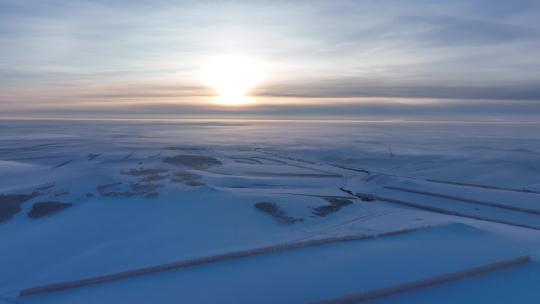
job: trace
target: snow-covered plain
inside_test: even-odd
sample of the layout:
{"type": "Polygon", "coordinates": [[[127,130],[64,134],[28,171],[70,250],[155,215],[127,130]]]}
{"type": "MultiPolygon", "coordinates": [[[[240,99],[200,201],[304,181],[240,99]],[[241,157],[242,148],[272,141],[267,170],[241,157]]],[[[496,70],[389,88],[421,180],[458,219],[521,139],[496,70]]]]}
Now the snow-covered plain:
{"type": "Polygon", "coordinates": [[[540,278],[540,123],[395,122],[196,120],[168,121],[13,121],[0,121],[0,302],[13,303],[301,303],[335,299],[440,276],[522,256],[531,256],[530,263],[372,300],[376,303],[540,303],[540,293],[535,284],[540,278]],[[379,238],[333,243],[237,258],[54,292],[20,296],[20,290],[61,282],[84,279],[167,263],[275,245],[337,237],[381,234],[379,238]],[[385,235],[400,230],[410,231],[402,234],[385,235]]]}

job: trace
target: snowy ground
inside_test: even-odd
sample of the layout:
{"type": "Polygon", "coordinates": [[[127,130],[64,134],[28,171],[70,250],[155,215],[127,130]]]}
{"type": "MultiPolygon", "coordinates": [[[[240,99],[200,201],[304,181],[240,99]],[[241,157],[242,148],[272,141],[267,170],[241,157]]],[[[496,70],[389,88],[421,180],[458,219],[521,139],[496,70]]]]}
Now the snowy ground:
{"type": "Polygon", "coordinates": [[[436,277],[522,256],[531,256],[531,263],[372,300],[379,303],[539,303],[540,293],[533,282],[540,280],[540,124],[500,123],[353,122],[190,121],[0,121],[0,303],[300,303],[334,299],[436,277]],[[373,235],[416,228],[420,230],[372,239],[333,243],[227,260],[67,290],[19,297],[19,291],[32,287],[117,273],[144,267],[274,245],[343,236],[373,235]]]}

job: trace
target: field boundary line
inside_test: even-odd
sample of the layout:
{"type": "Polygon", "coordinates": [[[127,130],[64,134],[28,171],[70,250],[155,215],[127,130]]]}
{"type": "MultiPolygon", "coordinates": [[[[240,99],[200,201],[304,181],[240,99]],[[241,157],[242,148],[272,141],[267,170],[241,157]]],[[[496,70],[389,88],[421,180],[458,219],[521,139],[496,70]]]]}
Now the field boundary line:
{"type": "Polygon", "coordinates": [[[432,179],[425,179],[426,181],[435,183],[446,184],[463,186],[480,188],[507,191],[524,193],[539,194],[540,194],[540,191],[538,191],[522,188],[521,189],[517,188],[503,187],[487,185],[478,184],[461,182],[432,179]]]}
{"type": "Polygon", "coordinates": [[[510,259],[502,260],[463,270],[440,275],[415,281],[399,284],[385,288],[375,289],[367,291],[348,295],[341,297],[313,302],[315,304],[343,304],[356,303],[394,295],[400,293],[423,288],[430,287],[441,284],[487,273],[505,269],[522,265],[531,262],[531,257],[527,255],[510,259]]]}
{"type": "MultiPolygon", "coordinates": [[[[540,230],[540,227],[517,223],[494,219],[491,219],[479,216],[468,214],[439,207],[429,206],[414,202],[402,200],[402,199],[391,198],[377,195],[361,193],[354,193],[354,195],[363,200],[371,201],[376,200],[392,203],[403,205],[419,209],[433,212],[443,214],[461,217],[465,218],[469,218],[482,221],[508,225],[525,228],[536,230],[540,230]]],[[[342,191],[349,193],[353,192],[349,190],[343,189],[342,191]]]]}
{"type": "Polygon", "coordinates": [[[83,279],[55,283],[26,288],[19,291],[19,296],[27,296],[31,295],[77,288],[108,282],[172,270],[219,262],[240,258],[249,257],[286,251],[291,250],[321,246],[335,243],[375,239],[400,235],[417,231],[431,229],[434,225],[415,227],[373,234],[352,235],[309,240],[305,241],[268,246],[203,257],[185,260],[141,268],[83,279]]]}
{"type": "Polygon", "coordinates": [[[521,212],[533,214],[540,215],[540,210],[519,207],[513,206],[506,204],[497,203],[486,201],[468,198],[441,193],[407,188],[396,186],[383,186],[387,189],[418,194],[437,197],[453,200],[476,204],[484,205],[504,209],[521,212]]]}

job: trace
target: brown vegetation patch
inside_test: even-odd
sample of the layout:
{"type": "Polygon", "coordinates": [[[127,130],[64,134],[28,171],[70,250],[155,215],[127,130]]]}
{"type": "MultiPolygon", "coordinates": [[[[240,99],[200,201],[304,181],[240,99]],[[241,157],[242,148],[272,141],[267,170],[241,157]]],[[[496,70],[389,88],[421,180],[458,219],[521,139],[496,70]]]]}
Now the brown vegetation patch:
{"type": "Polygon", "coordinates": [[[278,204],[270,202],[259,202],[255,204],[254,205],[255,208],[270,215],[277,221],[280,223],[285,224],[291,224],[296,222],[303,221],[303,219],[289,216],[278,204]]]}
{"type": "Polygon", "coordinates": [[[345,206],[352,204],[352,202],[350,199],[334,197],[324,197],[325,200],[329,202],[329,204],[313,208],[313,209],[312,213],[318,216],[324,217],[329,214],[334,213],[338,211],[345,206]]]}
{"type": "Polygon", "coordinates": [[[126,171],[122,171],[121,173],[126,175],[137,176],[142,176],[155,175],[168,172],[168,170],[167,169],[155,168],[140,168],[138,169],[131,169],[126,171]]]}
{"type": "Polygon", "coordinates": [[[223,163],[214,157],[197,155],[175,155],[177,156],[168,157],[163,160],[163,162],[178,166],[184,166],[193,168],[198,169],[206,169],[212,166],[219,165],[223,163]]]}
{"type": "Polygon", "coordinates": [[[31,210],[27,213],[28,217],[33,218],[39,218],[57,213],[63,210],[72,206],[72,203],[64,203],[53,201],[49,201],[45,202],[38,202],[33,205],[31,210]]]}
{"type": "Polygon", "coordinates": [[[24,202],[33,198],[39,194],[35,192],[31,194],[18,194],[0,195],[0,223],[6,221],[10,219],[19,212],[21,211],[20,205],[24,202]]]}

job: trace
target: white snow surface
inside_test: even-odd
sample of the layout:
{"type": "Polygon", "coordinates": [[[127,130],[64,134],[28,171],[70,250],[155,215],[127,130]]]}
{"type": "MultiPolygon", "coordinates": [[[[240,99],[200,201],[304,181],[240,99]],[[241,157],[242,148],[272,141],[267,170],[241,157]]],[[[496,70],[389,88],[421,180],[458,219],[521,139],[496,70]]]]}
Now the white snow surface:
{"type": "Polygon", "coordinates": [[[303,303],[324,300],[415,281],[525,255],[532,255],[533,261],[525,265],[378,299],[373,303],[540,303],[540,295],[533,282],[540,280],[540,206],[540,124],[528,123],[277,121],[213,121],[191,120],[167,121],[58,121],[6,120],[0,122],[0,213],[15,194],[27,194],[27,200],[14,204],[21,209],[0,223],[0,302],[12,303],[303,303]],[[21,289],[71,280],[77,280],[171,262],[279,244],[341,236],[375,234],[419,227],[427,228],[401,235],[316,246],[224,261],[57,292],[19,297],[21,289]],[[39,217],[29,217],[36,203],[71,203],[71,207],[39,217]],[[279,218],[254,207],[257,202],[275,203],[285,216],[279,218]],[[378,200],[363,200],[354,195],[373,195],[415,203],[415,207],[378,200]],[[435,194],[430,195],[387,188],[394,187],[435,194]],[[478,204],[458,198],[480,201],[500,206],[478,204]],[[341,206],[331,205],[334,201],[349,202],[341,206]]]}

